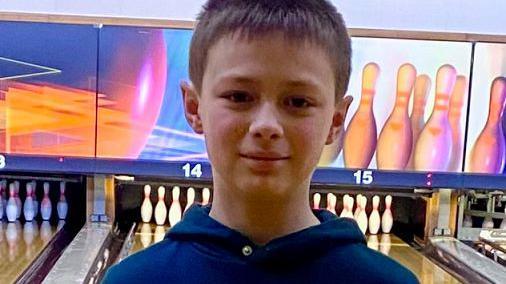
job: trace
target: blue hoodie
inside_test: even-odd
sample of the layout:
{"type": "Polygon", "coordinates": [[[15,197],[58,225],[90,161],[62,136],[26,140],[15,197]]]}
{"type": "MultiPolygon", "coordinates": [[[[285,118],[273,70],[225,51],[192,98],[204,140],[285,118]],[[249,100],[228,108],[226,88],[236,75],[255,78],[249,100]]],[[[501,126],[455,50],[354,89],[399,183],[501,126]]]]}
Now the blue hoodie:
{"type": "Polygon", "coordinates": [[[354,220],[347,218],[338,218],[326,210],[315,210],[314,214],[320,220],[321,224],[275,239],[264,245],[258,246],[242,234],[223,225],[209,217],[210,207],[202,207],[195,204],[185,215],[182,221],[172,228],[162,241],[130,256],[108,270],[103,283],[261,283],[418,283],[417,279],[408,269],[386,256],[367,247],[363,235],[354,220]]]}

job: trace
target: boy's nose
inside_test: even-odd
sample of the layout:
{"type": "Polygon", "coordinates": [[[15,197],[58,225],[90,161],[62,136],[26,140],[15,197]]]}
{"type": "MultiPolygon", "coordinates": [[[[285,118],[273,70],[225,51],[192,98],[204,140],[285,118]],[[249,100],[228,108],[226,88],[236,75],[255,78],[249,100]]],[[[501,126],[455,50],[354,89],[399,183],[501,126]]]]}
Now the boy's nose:
{"type": "Polygon", "coordinates": [[[279,138],[283,136],[283,130],[282,126],[279,121],[275,107],[269,104],[265,103],[259,109],[259,111],[254,114],[252,120],[250,127],[250,133],[252,133],[254,137],[267,140],[274,140],[279,138]]]}

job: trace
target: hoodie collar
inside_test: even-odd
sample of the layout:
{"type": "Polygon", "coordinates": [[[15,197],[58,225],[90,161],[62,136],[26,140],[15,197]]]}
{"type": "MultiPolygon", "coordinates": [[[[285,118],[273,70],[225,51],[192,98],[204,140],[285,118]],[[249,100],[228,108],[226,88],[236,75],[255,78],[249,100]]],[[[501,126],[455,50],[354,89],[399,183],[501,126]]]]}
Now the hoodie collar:
{"type": "Polygon", "coordinates": [[[194,242],[204,246],[212,247],[212,251],[236,256],[245,260],[260,264],[272,264],[281,261],[288,264],[299,261],[312,259],[336,247],[353,243],[365,243],[365,238],[354,220],[347,218],[338,218],[327,210],[312,210],[321,223],[293,233],[274,239],[264,245],[258,246],[241,233],[225,226],[209,216],[210,206],[193,205],[186,213],[183,220],[167,232],[166,238],[181,241],[194,242]]]}

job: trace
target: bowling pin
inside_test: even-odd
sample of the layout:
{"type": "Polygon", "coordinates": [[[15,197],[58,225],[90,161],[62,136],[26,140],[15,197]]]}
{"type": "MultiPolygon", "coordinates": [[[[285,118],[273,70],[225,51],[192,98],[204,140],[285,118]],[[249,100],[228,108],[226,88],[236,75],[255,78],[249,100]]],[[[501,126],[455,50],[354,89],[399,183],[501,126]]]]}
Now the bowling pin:
{"type": "Polygon", "coordinates": [[[313,196],[313,209],[315,209],[315,210],[320,208],[321,194],[319,193],[315,193],[313,196]]]}
{"type": "Polygon", "coordinates": [[[180,189],[178,186],[174,186],[173,190],[172,191],[172,202],[170,206],[169,213],[169,217],[168,215],[170,226],[172,227],[176,224],[181,220],[181,208],[179,200],[180,193],[180,189]]]}
{"type": "Polygon", "coordinates": [[[189,187],[187,191],[187,202],[185,207],[184,212],[192,205],[193,205],[195,198],[195,191],[193,187],[189,187]]]}
{"type": "Polygon", "coordinates": [[[203,188],[202,193],[202,205],[204,206],[209,204],[210,198],[210,192],[209,188],[203,188]]]}
{"type": "Polygon", "coordinates": [[[143,247],[144,248],[148,247],[151,244],[152,240],[152,236],[151,225],[148,223],[144,222],[141,226],[140,236],[140,240],[143,247]]]}
{"type": "Polygon", "coordinates": [[[23,212],[26,222],[30,222],[33,220],[35,213],[35,209],[33,204],[32,191],[33,191],[32,186],[32,182],[31,184],[30,182],[26,184],[26,196],[23,208],[23,212]]]}
{"type": "Polygon", "coordinates": [[[6,216],[6,211],[5,213],[7,206],[7,190],[8,192],[7,186],[7,182],[6,180],[2,180],[0,183],[3,189],[3,190],[0,194],[0,201],[2,204],[3,210],[2,214],[4,215],[2,216],[6,216]]]}
{"type": "Polygon", "coordinates": [[[414,166],[415,170],[424,171],[446,171],[449,166],[452,150],[452,134],[448,116],[449,110],[449,100],[454,88],[456,77],[456,69],[452,66],[447,64],[439,67],[436,77],[436,90],[434,107],[430,117],[423,129],[416,143],[414,157],[414,166]]]}
{"type": "Polygon", "coordinates": [[[49,196],[49,191],[50,189],[49,184],[48,182],[44,182],[43,186],[44,194],[43,198],[41,202],[41,214],[42,218],[44,221],[48,221],[50,219],[52,211],[52,205],[49,196]]]}
{"type": "Polygon", "coordinates": [[[37,189],[36,185],[38,185],[34,179],[32,182],[32,188],[33,190],[32,195],[34,206],[35,213],[34,214],[34,218],[36,218],[39,212],[39,203],[37,199],[37,193],[36,195],[37,189]]]}
{"type": "Polygon", "coordinates": [[[22,202],[19,196],[20,181],[14,181],[15,187],[15,199],[18,210],[17,213],[17,217],[15,218],[19,219],[20,216],[22,211],[22,202]]]}
{"type": "Polygon", "coordinates": [[[360,194],[359,193],[356,197],[356,202],[355,202],[357,206],[356,207],[355,211],[353,215],[353,217],[356,221],[358,218],[358,213],[359,215],[361,208],[362,210],[361,205],[361,199],[362,195],[360,194]]]}
{"type": "Polygon", "coordinates": [[[505,163],[505,144],[502,125],[501,123],[504,110],[506,95],[506,77],[498,77],[494,79],[491,88],[490,95],[489,112],[486,124],[477,139],[472,149],[470,159],[469,171],[479,173],[488,173],[499,174],[503,171],[505,163]]]}
{"type": "Polygon", "coordinates": [[[339,217],[343,217],[348,216],[347,213],[349,209],[348,208],[348,201],[349,195],[347,194],[343,196],[343,209],[340,214],[339,217]]]}
{"type": "Polygon", "coordinates": [[[472,217],[469,215],[465,215],[463,223],[463,227],[472,227],[473,223],[472,222],[472,217]]]}
{"type": "Polygon", "coordinates": [[[142,222],[147,223],[149,223],[152,217],[153,209],[153,207],[150,199],[151,187],[149,184],[144,186],[144,199],[141,206],[141,216],[142,222]]]}
{"type": "Polygon", "coordinates": [[[6,207],[6,203],[4,203],[4,195],[5,189],[2,181],[1,183],[0,181],[0,224],[2,219],[3,219],[6,207]]]}
{"type": "Polygon", "coordinates": [[[15,222],[17,218],[18,207],[15,198],[15,187],[14,183],[10,183],[12,184],[9,184],[9,198],[6,207],[6,215],[8,222],[15,222]]]}
{"type": "Polygon", "coordinates": [[[346,210],[342,217],[353,219],[354,219],[353,212],[353,207],[354,201],[353,197],[348,196],[346,199],[347,199],[346,204],[346,210]]]}
{"type": "Polygon", "coordinates": [[[332,193],[328,193],[327,196],[327,210],[334,214],[336,214],[336,210],[335,210],[337,199],[337,197],[332,193]]]}
{"type": "Polygon", "coordinates": [[[368,221],[369,229],[369,233],[375,236],[378,232],[380,227],[381,219],[380,215],[378,210],[380,201],[380,197],[376,195],[376,196],[373,197],[372,203],[373,209],[369,217],[369,223],[368,221]]]}
{"type": "Polygon", "coordinates": [[[158,201],[155,207],[155,211],[154,213],[155,217],[155,221],[157,225],[164,225],[167,215],[167,209],[165,203],[165,187],[161,186],[158,189],[158,201]]]}
{"type": "Polygon", "coordinates": [[[487,215],[484,220],[482,224],[482,228],[494,229],[494,225],[492,217],[489,215],[487,215]]]}
{"type": "Polygon", "coordinates": [[[376,151],[376,157],[378,169],[393,170],[404,170],[408,163],[412,148],[412,134],[411,123],[409,117],[408,110],[411,94],[416,78],[416,70],[414,66],[406,62],[399,68],[397,76],[397,89],[395,105],[389,117],[385,123],[378,139],[378,143],[376,151]]]}
{"type": "Polygon", "coordinates": [[[63,182],[60,182],[60,198],[58,203],[57,204],[57,210],[58,216],[60,220],[64,220],[66,217],[68,210],[68,206],[65,195],[65,182],[61,181],[63,182]]]}
{"type": "Polygon", "coordinates": [[[373,102],[376,89],[376,84],[380,71],[379,65],[371,62],[364,66],[362,73],[362,91],[360,103],[357,110],[348,124],[344,138],[343,153],[346,168],[368,168],[376,148],[377,136],[377,128],[373,110],[373,102]]]}
{"type": "MultiPolygon", "coordinates": [[[[502,230],[506,229],[506,218],[503,218],[503,219],[500,225],[500,229],[504,229],[502,230]]],[[[506,205],[504,210],[505,216],[506,214],[506,205]]]]}
{"type": "Polygon", "coordinates": [[[462,75],[458,75],[456,81],[453,92],[450,99],[449,110],[449,121],[451,129],[452,135],[452,149],[450,163],[447,171],[456,172],[460,172],[462,169],[463,147],[463,133],[461,127],[462,108],[464,105],[467,98],[467,90],[468,86],[466,77],[462,75]]]}
{"type": "Polygon", "coordinates": [[[424,117],[427,98],[431,87],[431,80],[429,76],[425,74],[417,76],[415,83],[414,90],[414,96],[413,107],[412,112],[410,118],[412,130],[412,149],[410,157],[408,164],[406,168],[410,170],[414,169],[414,153],[415,145],[420,133],[424,127],[425,121],[424,117]]]}
{"type": "Polygon", "coordinates": [[[367,230],[368,226],[368,218],[366,213],[366,209],[367,199],[365,196],[361,196],[360,201],[360,210],[357,217],[357,223],[359,227],[363,234],[365,234],[367,230]]]}
{"type": "Polygon", "coordinates": [[[386,234],[389,234],[392,228],[393,224],[393,218],[391,210],[392,196],[388,194],[385,198],[385,210],[383,213],[381,220],[381,224],[382,232],[386,234]]]}

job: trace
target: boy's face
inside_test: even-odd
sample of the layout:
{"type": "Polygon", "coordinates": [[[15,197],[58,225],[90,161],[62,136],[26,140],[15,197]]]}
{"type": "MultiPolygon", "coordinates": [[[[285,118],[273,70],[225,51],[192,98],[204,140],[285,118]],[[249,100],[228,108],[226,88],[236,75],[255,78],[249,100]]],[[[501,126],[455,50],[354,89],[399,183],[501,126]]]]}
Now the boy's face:
{"type": "Polygon", "coordinates": [[[212,46],[208,54],[208,60],[204,75],[200,95],[192,85],[182,85],[184,96],[186,116],[190,124],[196,132],[204,134],[208,153],[213,169],[213,177],[227,188],[236,189],[248,194],[260,194],[266,197],[275,195],[284,196],[302,186],[307,187],[324,145],[332,143],[342,129],[345,114],[350,101],[335,103],[335,82],[334,73],[327,55],[323,49],[313,44],[288,41],[281,35],[275,33],[258,39],[248,40],[236,36],[225,36],[212,46]]]}

